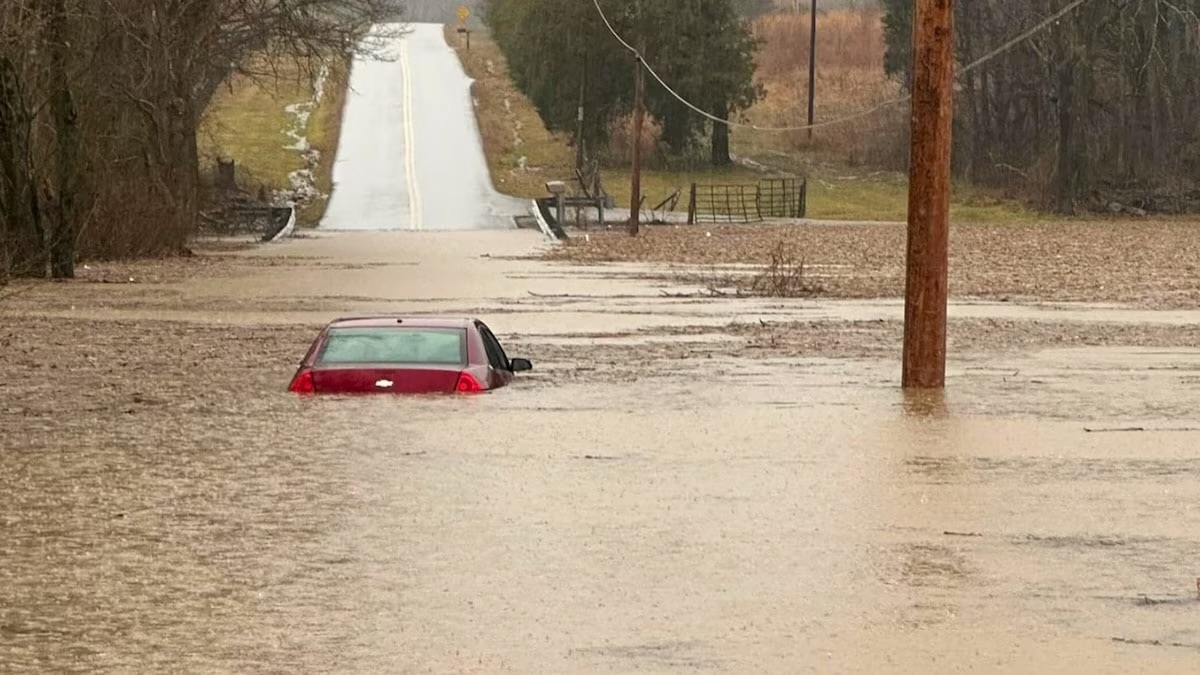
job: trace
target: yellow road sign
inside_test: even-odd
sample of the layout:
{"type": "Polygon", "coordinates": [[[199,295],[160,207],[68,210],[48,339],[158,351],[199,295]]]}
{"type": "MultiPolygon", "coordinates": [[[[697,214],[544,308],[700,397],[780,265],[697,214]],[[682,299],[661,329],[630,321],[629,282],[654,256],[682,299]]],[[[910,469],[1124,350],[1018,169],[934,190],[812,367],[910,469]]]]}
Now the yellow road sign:
{"type": "Polygon", "coordinates": [[[457,14],[459,19],[461,23],[466,23],[470,15],[470,9],[464,5],[458,7],[457,14]]]}

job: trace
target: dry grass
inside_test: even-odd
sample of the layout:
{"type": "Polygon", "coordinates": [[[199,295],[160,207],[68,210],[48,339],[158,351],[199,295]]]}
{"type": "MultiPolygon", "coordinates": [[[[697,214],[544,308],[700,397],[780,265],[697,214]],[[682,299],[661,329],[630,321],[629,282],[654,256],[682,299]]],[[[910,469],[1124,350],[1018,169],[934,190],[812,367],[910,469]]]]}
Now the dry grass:
{"type": "MultiPolygon", "coordinates": [[[[817,13],[818,25],[817,61],[821,66],[866,71],[878,71],[881,78],[885,46],[881,10],[877,9],[859,10],[834,10],[817,13]]],[[[810,14],[782,13],[764,16],[754,23],[755,34],[767,43],[760,53],[757,64],[759,76],[769,80],[786,79],[807,71],[810,14]],[[783,48],[783,45],[792,45],[790,49],[783,48]]]]}
{"type": "Polygon", "coordinates": [[[564,137],[549,132],[532,103],[519,91],[509,75],[507,64],[502,52],[484,31],[473,31],[469,50],[451,26],[445,28],[447,42],[455,49],[466,72],[474,81],[472,93],[476,101],[475,113],[493,181],[497,190],[508,195],[529,198],[546,196],[545,181],[573,177],[574,161],[572,151],[564,137]]]}
{"type": "MultiPolygon", "coordinates": [[[[877,9],[832,11],[818,14],[818,39],[815,119],[818,123],[856,113],[900,96],[900,85],[886,78],[882,68],[885,50],[881,12],[877,9]]],[[[871,165],[896,168],[903,159],[906,117],[903,106],[895,106],[846,124],[817,130],[810,141],[807,132],[764,132],[749,130],[738,131],[734,138],[738,152],[751,155],[803,152],[811,158],[847,166],[871,165]]],[[[758,81],[766,87],[768,96],[747,112],[747,118],[755,124],[774,127],[804,125],[807,121],[808,77],[808,45],[809,18],[808,14],[782,14],[763,17],[754,23],[755,34],[764,42],[758,58],[758,81]]]]}
{"type": "Polygon", "coordinates": [[[762,270],[752,277],[749,287],[753,293],[769,297],[790,298],[813,296],[823,292],[823,288],[806,273],[806,258],[794,243],[780,238],[767,253],[767,261],[762,270]]]}
{"type": "MultiPolygon", "coordinates": [[[[1013,300],[1124,302],[1151,308],[1191,308],[1200,303],[1200,287],[1194,282],[1200,272],[1200,241],[1195,236],[1196,222],[1181,221],[1070,222],[994,225],[955,225],[951,232],[950,289],[953,296],[1013,300]]],[[[904,227],[885,225],[805,226],[652,227],[635,239],[620,232],[592,232],[587,240],[573,239],[545,254],[550,258],[585,263],[614,262],[646,262],[712,266],[739,264],[767,266],[780,242],[803,254],[806,276],[823,287],[830,296],[848,298],[901,297],[903,293],[906,239],[904,227]]]]}
{"type": "MultiPolygon", "coordinates": [[[[292,141],[286,134],[296,119],[285,111],[286,106],[311,100],[315,85],[297,65],[283,64],[276,82],[265,82],[235,77],[220,91],[204,114],[200,134],[200,148],[203,165],[210,169],[218,157],[231,157],[237,162],[239,183],[255,192],[260,186],[268,191],[289,189],[289,173],[306,167],[301,153],[288,147],[292,141]]],[[[337,147],[349,75],[349,60],[337,60],[331,66],[322,101],[312,112],[306,132],[310,145],[322,153],[316,172],[316,187],[327,196],[332,189],[332,169],[337,147]]],[[[301,224],[316,224],[323,214],[327,200],[319,200],[299,213],[301,224]]]]}
{"type": "MultiPolygon", "coordinates": [[[[806,131],[780,132],[734,129],[733,151],[763,164],[810,177],[809,214],[813,218],[879,221],[904,221],[907,213],[907,177],[901,172],[906,164],[908,106],[904,104],[883,107],[874,113],[846,123],[815,130],[811,139],[806,131]]],[[[900,84],[887,78],[882,70],[885,48],[881,11],[877,9],[827,11],[818,14],[818,39],[815,119],[818,124],[870,109],[902,95],[900,84]]],[[[767,89],[767,96],[745,113],[746,120],[760,126],[793,127],[807,123],[809,14],[778,14],[759,18],[753,28],[764,43],[758,59],[758,80],[767,89]]],[[[1018,199],[963,184],[955,188],[953,216],[958,221],[988,223],[1021,222],[1034,218],[1034,213],[1018,199]]]]}
{"type": "Polygon", "coordinates": [[[687,267],[674,270],[670,273],[647,275],[652,278],[667,278],[674,284],[696,287],[703,289],[695,293],[686,291],[678,293],[663,291],[668,297],[730,297],[808,298],[825,294],[825,289],[809,271],[804,252],[798,248],[794,242],[780,238],[765,252],[766,259],[758,264],[737,267],[713,264],[705,268],[687,267]]]}

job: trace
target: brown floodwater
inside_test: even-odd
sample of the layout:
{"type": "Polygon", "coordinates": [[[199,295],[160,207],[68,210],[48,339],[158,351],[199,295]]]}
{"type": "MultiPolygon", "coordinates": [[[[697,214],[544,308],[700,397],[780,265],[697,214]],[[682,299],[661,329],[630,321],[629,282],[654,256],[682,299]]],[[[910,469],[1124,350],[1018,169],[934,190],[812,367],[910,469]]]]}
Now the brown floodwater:
{"type": "MultiPolygon", "coordinates": [[[[947,395],[907,397],[897,390],[894,359],[656,357],[655,340],[608,339],[627,348],[592,359],[582,332],[704,324],[786,315],[864,312],[862,303],[697,303],[672,301],[644,283],[505,258],[529,250],[534,235],[515,233],[355,235],[300,240],[251,253],[287,264],[148,285],[70,285],[21,293],[0,312],[0,668],[1,672],[186,672],[190,673],[379,672],[930,672],[1195,673],[1200,669],[1200,352],[1191,346],[1011,351],[953,359],[947,395]],[[298,400],[281,392],[315,327],[338,313],[340,297],[349,310],[475,309],[539,368],[511,389],[478,398],[298,400]],[[587,296],[582,314],[562,295],[587,296]]],[[[1068,308],[1081,331],[1091,313],[1068,308]]]]}

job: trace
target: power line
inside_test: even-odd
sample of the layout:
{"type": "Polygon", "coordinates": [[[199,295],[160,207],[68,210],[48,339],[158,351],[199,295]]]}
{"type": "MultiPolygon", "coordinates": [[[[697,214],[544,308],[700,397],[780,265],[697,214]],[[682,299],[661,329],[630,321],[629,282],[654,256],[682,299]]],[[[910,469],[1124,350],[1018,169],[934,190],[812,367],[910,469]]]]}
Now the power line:
{"type": "MultiPolygon", "coordinates": [[[[608,30],[624,48],[634,54],[640,64],[668,93],[688,108],[711,121],[731,127],[773,132],[789,132],[824,128],[839,125],[869,116],[881,110],[909,101],[912,98],[910,94],[887,100],[865,110],[828,121],[807,125],[783,127],[763,126],[738,122],[720,118],[698,107],[676,92],[646,61],[640,51],[628,43],[615,29],[605,14],[600,4],[600,0],[592,0],[600,17],[608,30]]],[[[1017,35],[990,52],[963,67],[959,72],[967,73],[980,67],[1049,27],[1089,0],[1073,0],[1064,7],[1037,24],[1017,35]]]]}
{"type": "Polygon", "coordinates": [[[1074,0],[1061,9],[1037,24],[1016,36],[1000,46],[964,67],[961,72],[969,72],[983,65],[989,61],[1010,50],[1016,46],[1052,25],[1088,0],[1074,0]]]}

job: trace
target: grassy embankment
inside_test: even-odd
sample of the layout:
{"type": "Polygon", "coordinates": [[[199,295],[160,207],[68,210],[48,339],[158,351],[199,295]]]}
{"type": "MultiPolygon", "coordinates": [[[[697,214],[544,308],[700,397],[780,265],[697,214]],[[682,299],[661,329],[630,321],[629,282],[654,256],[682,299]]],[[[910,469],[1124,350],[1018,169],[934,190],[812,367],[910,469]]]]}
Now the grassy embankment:
{"type": "MultiPolygon", "coordinates": [[[[279,70],[279,81],[269,84],[237,77],[222,88],[206,112],[200,136],[201,154],[207,172],[220,155],[236,160],[239,184],[254,192],[261,186],[268,191],[289,189],[289,173],[306,168],[302,152],[288,147],[294,143],[287,131],[296,127],[296,117],[285,110],[287,105],[309,102],[314,96],[314,82],[303,74],[298,66],[284,64],[279,70]]],[[[305,129],[300,132],[321,155],[314,172],[316,189],[325,196],[300,209],[297,221],[303,226],[315,226],[323,216],[332,188],[332,169],[340,132],[342,113],[348,85],[349,61],[336,61],[324,84],[323,96],[311,113],[305,129]]]]}
{"type": "MultiPolygon", "coordinates": [[[[843,125],[818,130],[810,142],[806,132],[773,132],[739,129],[733,133],[733,153],[767,166],[809,176],[809,214],[810,218],[879,221],[904,221],[907,211],[907,178],[900,172],[863,167],[899,166],[902,160],[907,107],[897,106],[843,125]]],[[[511,81],[502,52],[483,32],[473,33],[469,51],[449,27],[446,38],[456,49],[468,74],[475,79],[476,113],[495,184],[500,191],[522,197],[544,196],[544,181],[573,177],[572,152],[565,137],[547,132],[537,112],[511,81]]],[[[817,121],[833,119],[899,96],[899,86],[882,73],[884,43],[878,10],[845,11],[819,14],[817,121]]],[[[808,18],[804,15],[777,15],[758,20],[756,29],[765,42],[759,58],[759,79],[767,87],[768,96],[745,114],[745,121],[764,126],[795,126],[807,119],[807,54],[794,46],[807,42],[808,18]]],[[[952,213],[956,220],[986,223],[1016,222],[1036,217],[1033,212],[1016,201],[965,185],[957,185],[952,213]]],[[[694,181],[704,183],[753,182],[762,174],[739,166],[725,171],[649,171],[644,174],[643,191],[651,205],[694,181]]],[[[615,168],[603,171],[605,186],[621,206],[629,204],[629,171],[615,168]]]]}
{"type": "MultiPolygon", "coordinates": [[[[469,51],[451,27],[446,28],[446,38],[458,54],[466,72],[474,80],[473,95],[476,101],[476,115],[494,184],[498,190],[510,195],[529,198],[546,196],[545,182],[552,180],[574,180],[574,153],[566,136],[548,131],[535,107],[517,88],[509,75],[505,58],[497,46],[484,31],[473,32],[469,51]]],[[[741,167],[724,171],[695,171],[687,172],[645,171],[643,175],[643,193],[651,206],[667,197],[677,187],[685,192],[692,181],[707,182],[754,181],[760,174],[741,167]]],[[[616,168],[602,171],[604,185],[619,206],[629,207],[631,183],[629,169],[616,168]]]]}

